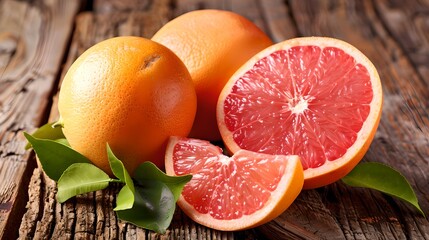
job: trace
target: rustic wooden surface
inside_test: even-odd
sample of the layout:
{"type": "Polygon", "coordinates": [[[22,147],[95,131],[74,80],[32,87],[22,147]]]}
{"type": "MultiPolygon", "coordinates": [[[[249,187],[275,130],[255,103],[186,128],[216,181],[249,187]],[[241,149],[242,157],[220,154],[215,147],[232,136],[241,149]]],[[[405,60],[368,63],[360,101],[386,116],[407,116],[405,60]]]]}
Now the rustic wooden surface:
{"type": "Polygon", "coordinates": [[[24,206],[27,200],[28,182],[35,164],[33,157],[22,148],[26,145],[21,131],[32,131],[44,121],[46,121],[46,112],[49,108],[51,95],[55,89],[63,58],[68,48],[68,43],[72,29],[75,14],[78,10],[79,5],[77,1],[41,1],[32,2],[14,1],[0,1],[0,235],[10,239],[15,236],[21,221],[19,216],[25,212],[24,206]]]}
{"type": "Polygon", "coordinates": [[[26,1],[0,0],[0,238],[5,239],[81,239],[267,239],[429,239],[429,222],[410,206],[389,196],[371,190],[347,187],[340,182],[315,190],[303,191],[291,207],[278,218],[258,228],[234,233],[215,231],[196,224],[178,210],[166,235],[158,235],[118,220],[112,210],[117,191],[115,187],[77,197],[63,204],[55,202],[56,184],[44,176],[40,169],[36,167],[34,155],[24,151],[25,142],[21,131],[31,131],[45,122],[57,119],[56,99],[59,83],[71,63],[87,48],[104,39],[120,35],[136,35],[150,38],[152,34],[170,19],[188,11],[204,8],[214,8],[232,10],[252,20],[277,42],[297,36],[329,36],[342,39],[354,45],[367,55],[378,69],[383,84],[384,96],[384,105],[381,123],[374,140],[363,161],[373,161],[385,163],[397,169],[407,177],[414,188],[424,212],[429,215],[429,4],[428,0],[401,1],[397,0],[326,0],[320,1],[284,0],[177,0],[145,1],[133,0],[96,0],[87,2],[42,0],[26,1]]]}

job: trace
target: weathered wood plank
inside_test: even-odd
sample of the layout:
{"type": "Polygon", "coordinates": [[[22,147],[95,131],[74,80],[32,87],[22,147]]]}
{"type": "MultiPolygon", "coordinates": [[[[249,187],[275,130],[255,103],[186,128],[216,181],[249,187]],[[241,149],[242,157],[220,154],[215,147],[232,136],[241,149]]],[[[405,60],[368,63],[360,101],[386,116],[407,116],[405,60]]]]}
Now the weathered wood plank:
{"type": "Polygon", "coordinates": [[[421,1],[417,0],[402,1],[388,0],[383,0],[379,1],[374,1],[375,9],[378,15],[380,15],[383,24],[391,35],[398,43],[418,71],[420,75],[426,82],[426,88],[429,88],[429,68],[428,64],[429,60],[429,1],[425,0],[421,1]]]}
{"type": "MultiPolygon", "coordinates": [[[[417,194],[424,212],[428,212],[428,187],[429,157],[428,104],[424,99],[429,99],[429,89],[401,48],[386,31],[371,1],[313,1],[311,5],[307,2],[292,0],[288,2],[300,36],[329,36],[342,39],[356,46],[370,58],[379,70],[384,88],[385,100],[381,124],[373,143],[363,161],[375,161],[385,163],[397,169],[409,179],[417,194]]],[[[316,237],[310,235],[303,238],[314,239],[429,239],[429,222],[408,205],[385,195],[368,190],[350,188],[339,182],[323,188],[303,192],[293,206],[280,217],[260,228],[266,234],[276,231],[286,234],[302,231],[293,227],[298,226],[309,232],[315,233],[316,237]],[[294,215],[298,210],[301,209],[300,215],[294,215]],[[296,223],[292,227],[287,223],[296,223]]]]}
{"type": "Polygon", "coordinates": [[[27,197],[27,188],[32,170],[35,165],[35,161],[28,161],[30,153],[24,150],[25,140],[21,131],[31,131],[41,124],[45,117],[51,93],[61,66],[61,62],[66,50],[66,45],[70,35],[74,16],[79,8],[79,1],[24,1],[2,0],[0,4],[0,238],[16,238],[18,231],[17,227],[21,219],[27,197]]]}
{"type": "Polygon", "coordinates": [[[247,1],[227,0],[176,0],[174,3],[174,17],[178,16],[185,13],[193,10],[204,9],[219,9],[231,11],[235,12],[245,17],[250,20],[254,23],[260,28],[264,30],[266,29],[265,22],[263,18],[262,8],[261,10],[258,0],[245,0],[247,1]]]}
{"type": "Polygon", "coordinates": [[[266,24],[265,22],[266,27],[265,32],[270,35],[274,42],[280,42],[286,40],[290,38],[297,37],[297,30],[292,18],[291,15],[289,6],[285,4],[285,2],[281,0],[272,0],[268,1],[260,1],[260,5],[266,24]]]}
{"type": "Polygon", "coordinates": [[[93,13],[109,13],[126,12],[147,11],[151,11],[154,7],[160,6],[163,8],[165,7],[165,1],[160,1],[160,2],[149,0],[107,0],[109,1],[101,0],[95,0],[93,6],[93,13]]]}

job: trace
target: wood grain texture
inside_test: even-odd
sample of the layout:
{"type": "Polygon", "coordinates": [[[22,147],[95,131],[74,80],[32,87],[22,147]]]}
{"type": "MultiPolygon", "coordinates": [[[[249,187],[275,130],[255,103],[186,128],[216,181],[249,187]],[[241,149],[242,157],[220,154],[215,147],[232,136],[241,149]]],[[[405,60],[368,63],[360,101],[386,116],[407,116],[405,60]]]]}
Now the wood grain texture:
{"type": "Polygon", "coordinates": [[[265,20],[265,31],[270,35],[271,39],[275,42],[280,42],[292,38],[297,37],[297,30],[292,18],[289,6],[285,4],[283,0],[272,0],[268,1],[260,1],[260,7],[262,11],[262,14],[265,20]]]}
{"type": "Polygon", "coordinates": [[[402,1],[388,0],[383,0],[379,1],[374,1],[375,10],[382,20],[386,29],[398,43],[420,75],[426,82],[425,88],[429,88],[429,7],[429,1],[425,0],[421,1],[417,0],[402,1]]]}
{"type": "MultiPolygon", "coordinates": [[[[428,58],[427,43],[427,0],[398,1],[392,0],[326,0],[322,1],[280,0],[187,0],[163,1],[112,0],[106,1],[94,0],[93,12],[79,15],[75,31],[65,66],[65,71],[85,49],[106,38],[122,35],[133,35],[149,37],[171,18],[195,9],[210,8],[232,10],[250,19],[277,42],[299,36],[329,36],[344,40],[354,45],[370,58],[379,71],[384,90],[384,105],[381,123],[374,140],[363,161],[373,161],[385,163],[399,170],[410,182],[415,189],[423,210],[429,214],[429,93],[427,67],[428,58]]],[[[349,187],[340,182],[314,190],[304,190],[289,209],[276,219],[253,230],[231,233],[211,230],[193,222],[178,209],[174,217],[173,222],[166,235],[159,235],[123,222],[117,219],[112,209],[119,188],[111,187],[105,190],[79,196],[61,205],[55,201],[55,184],[36,167],[28,187],[30,199],[20,229],[20,238],[63,239],[81,238],[134,239],[429,239],[429,222],[409,205],[376,191],[349,187]]],[[[11,49],[18,48],[5,34],[1,39],[6,39],[0,59],[0,69],[4,62],[10,62],[11,49]]],[[[56,101],[54,97],[50,120],[57,119],[56,101]]],[[[0,86],[0,98],[4,90],[0,86]]]]}
{"type": "Polygon", "coordinates": [[[27,188],[31,173],[35,165],[34,161],[29,160],[29,152],[24,150],[26,142],[21,131],[32,131],[45,121],[51,94],[61,67],[61,62],[67,48],[67,44],[73,24],[73,18],[79,7],[79,1],[46,1],[42,0],[30,1],[22,1],[2,0],[0,4],[0,238],[15,238],[18,234],[16,226],[19,225],[27,198],[27,188]]]}

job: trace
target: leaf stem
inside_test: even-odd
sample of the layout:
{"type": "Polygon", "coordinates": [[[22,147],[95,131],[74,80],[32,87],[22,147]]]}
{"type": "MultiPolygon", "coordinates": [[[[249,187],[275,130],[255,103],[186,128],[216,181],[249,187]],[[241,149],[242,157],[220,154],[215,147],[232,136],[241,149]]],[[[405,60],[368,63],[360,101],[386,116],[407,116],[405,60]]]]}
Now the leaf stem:
{"type": "Polygon", "coordinates": [[[52,128],[56,128],[59,127],[63,128],[64,126],[63,120],[61,116],[60,116],[59,120],[53,123],[52,124],[52,128]]]}
{"type": "Polygon", "coordinates": [[[119,179],[112,179],[112,177],[109,181],[109,182],[118,183],[125,183],[125,182],[119,179]]]}

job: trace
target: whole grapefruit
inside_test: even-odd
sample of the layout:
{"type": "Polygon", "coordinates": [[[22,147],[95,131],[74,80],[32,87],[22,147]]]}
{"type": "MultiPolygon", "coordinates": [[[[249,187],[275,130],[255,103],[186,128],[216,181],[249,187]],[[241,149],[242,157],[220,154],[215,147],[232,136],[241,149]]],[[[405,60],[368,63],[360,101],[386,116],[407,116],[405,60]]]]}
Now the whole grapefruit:
{"type": "Polygon", "coordinates": [[[173,135],[186,136],[191,129],[196,111],[196,94],[191,77],[182,61],[170,50],[158,43],[139,37],[118,37],[103,41],[86,50],[72,65],[65,76],[60,89],[58,106],[64,133],[71,147],[90,159],[94,164],[106,172],[112,174],[108,163],[106,145],[109,144],[113,151],[123,163],[131,174],[140,163],[146,161],[153,161],[158,167],[163,168],[165,147],[169,136],[173,135]]]}
{"type": "Polygon", "coordinates": [[[198,106],[194,124],[190,136],[196,138],[211,140],[221,140],[216,121],[216,105],[219,94],[227,81],[237,69],[256,53],[273,44],[269,37],[253,23],[241,15],[232,12],[220,10],[212,10],[200,10],[189,12],[178,17],[169,22],[160,29],[151,39],[162,44],[171,49],[184,63],[188,69],[194,82],[198,100],[198,106]]]}

